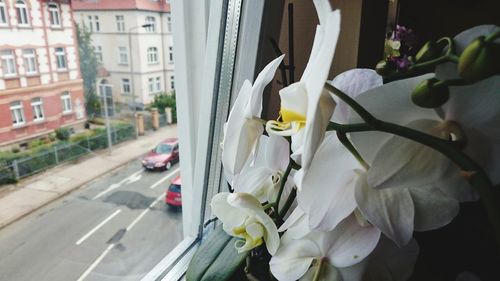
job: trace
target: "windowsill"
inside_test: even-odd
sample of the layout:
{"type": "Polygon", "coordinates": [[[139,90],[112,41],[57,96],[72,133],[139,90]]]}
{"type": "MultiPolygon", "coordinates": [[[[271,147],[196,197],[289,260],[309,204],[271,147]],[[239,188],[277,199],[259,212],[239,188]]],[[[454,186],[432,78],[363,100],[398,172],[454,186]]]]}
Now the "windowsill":
{"type": "Polygon", "coordinates": [[[11,27],[7,24],[0,24],[0,28],[8,28],[11,27]]]}
{"type": "Polygon", "coordinates": [[[65,29],[61,26],[50,26],[50,29],[53,30],[60,30],[58,31],[63,30],[65,29]]]}
{"type": "Polygon", "coordinates": [[[65,116],[71,115],[75,112],[71,111],[66,111],[68,112],[62,112],[62,115],[65,116]]]}
{"type": "Polygon", "coordinates": [[[29,24],[25,25],[19,25],[18,23],[17,27],[20,29],[32,29],[34,28],[30,25],[29,24]]]}
{"type": "Polygon", "coordinates": [[[148,63],[148,65],[158,65],[161,63],[157,62],[153,62],[155,63],[148,63]]]}
{"type": "Polygon", "coordinates": [[[12,126],[12,129],[21,129],[27,127],[28,125],[27,123],[23,123],[21,124],[17,124],[12,126]]]}
{"type": "Polygon", "coordinates": [[[28,78],[37,77],[39,77],[41,74],[37,72],[35,73],[26,73],[26,77],[28,78]]]}
{"type": "Polygon", "coordinates": [[[69,72],[69,69],[65,68],[63,69],[56,69],[57,74],[58,73],[62,73],[69,72]]]}
{"type": "Polygon", "coordinates": [[[4,78],[2,79],[7,80],[19,79],[19,76],[16,74],[17,75],[7,76],[4,75],[4,78]]]}
{"type": "Polygon", "coordinates": [[[118,65],[123,66],[127,66],[130,64],[126,63],[118,63],[118,65]]]}
{"type": "Polygon", "coordinates": [[[33,125],[40,125],[46,123],[46,121],[43,117],[43,119],[33,120],[33,125]]]}

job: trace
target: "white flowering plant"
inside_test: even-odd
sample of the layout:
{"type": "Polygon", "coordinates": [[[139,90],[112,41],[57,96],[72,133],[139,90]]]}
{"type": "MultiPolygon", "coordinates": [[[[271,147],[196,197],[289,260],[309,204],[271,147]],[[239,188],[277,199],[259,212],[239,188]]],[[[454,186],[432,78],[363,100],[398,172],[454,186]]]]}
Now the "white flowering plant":
{"type": "MultiPolygon", "coordinates": [[[[309,61],[300,80],[280,90],[281,106],[278,120],[261,120],[263,90],[272,80],[284,56],[271,61],[251,84],[248,80],[243,84],[225,125],[222,158],[225,176],[233,190],[215,195],[211,203],[213,213],[221,223],[200,246],[187,271],[186,280],[329,280],[344,281],[367,280],[408,280],[420,250],[413,233],[438,229],[448,224],[458,215],[460,203],[480,201],[486,212],[499,249],[500,245],[500,53],[500,28],[495,26],[478,26],[451,38],[440,39],[438,44],[429,42],[418,52],[415,63],[405,71],[389,72],[385,70],[352,69],[329,80],[329,72],[340,30],[340,11],[332,9],[328,0],[314,0],[319,20],[309,61]]],[[[456,280],[478,280],[470,274],[463,274],[456,280]]]]}

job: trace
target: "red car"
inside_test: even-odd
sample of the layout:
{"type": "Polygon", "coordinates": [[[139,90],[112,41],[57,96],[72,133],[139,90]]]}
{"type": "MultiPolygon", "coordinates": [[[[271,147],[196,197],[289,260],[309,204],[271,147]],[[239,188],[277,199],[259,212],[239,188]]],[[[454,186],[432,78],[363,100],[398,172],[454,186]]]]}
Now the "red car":
{"type": "Polygon", "coordinates": [[[166,193],[165,200],[166,203],[171,206],[178,207],[182,206],[181,187],[181,178],[179,174],[178,176],[174,178],[171,182],[171,184],[168,189],[166,193]]]}
{"type": "Polygon", "coordinates": [[[169,170],[173,164],[179,161],[179,147],[177,138],[170,138],[165,140],[159,144],[153,149],[143,158],[142,163],[143,167],[149,170],[162,169],[169,170]]]}

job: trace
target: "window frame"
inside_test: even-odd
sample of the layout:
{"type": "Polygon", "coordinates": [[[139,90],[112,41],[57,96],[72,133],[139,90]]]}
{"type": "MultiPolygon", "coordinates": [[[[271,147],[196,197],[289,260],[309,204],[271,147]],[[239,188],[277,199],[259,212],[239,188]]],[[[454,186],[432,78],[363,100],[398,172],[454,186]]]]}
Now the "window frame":
{"type": "Polygon", "coordinates": [[[9,104],[10,113],[11,111],[12,125],[14,127],[18,127],[22,126],[26,124],[26,121],[24,113],[23,103],[21,100],[17,100],[12,102],[9,104]]]}
{"type": "Polygon", "coordinates": [[[98,15],[94,15],[94,22],[95,28],[95,32],[100,32],[100,20],[98,15]]]}
{"type": "Polygon", "coordinates": [[[69,91],[65,91],[61,94],[60,98],[62,103],[62,113],[65,114],[69,114],[73,112],[72,101],[71,97],[71,93],[69,91]]]}
{"type": "Polygon", "coordinates": [[[43,99],[40,97],[36,97],[31,99],[32,114],[33,118],[33,122],[40,122],[45,120],[45,116],[43,106],[43,99]]]}
{"type": "Polygon", "coordinates": [[[38,74],[38,67],[37,54],[35,49],[33,48],[28,48],[22,50],[23,63],[26,75],[34,75],[38,74]],[[32,51],[32,53],[27,55],[26,51],[32,51]],[[33,68],[29,67],[32,66],[33,68]]]}
{"type": "Polygon", "coordinates": [[[103,63],[103,59],[102,46],[98,45],[96,45],[94,49],[94,52],[96,57],[98,61],[98,62],[102,64],[103,63]]]}
{"type": "Polygon", "coordinates": [[[68,69],[68,63],[67,59],[66,48],[64,47],[55,47],[54,50],[54,55],[56,59],[56,70],[59,71],[67,71],[68,69]]]}
{"type": "Polygon", "coordinates": [[[154,46],[150,47],[148,47],[147,52],[147,61],[149,65],[155,64],[159,64],[159,61],[158,48],[154,46]]]}
{"type": "Polygon", "coordinates": [[[157,93],[155,91],[155,78],[153,77],[149,77],[148,80],[148,92],[149,94],[153,94],[157,93]]]}
{"type": "Polygon", "coordinates": [[[6,78],[16,77],[18,74],[16,59],[16,54],[14,49],[3,49],[5,50],[0,50],[0,60],[2,64],[3,75],[5,79],[6,78]],[[10,54],[5,54],[5,52],[10,52],[10,54]],[[13,70],[8,72],[6,70],[13,70]]]}
{"type": "Polygon", "coordinates": [[[8,10],[6,2],[6,0],[0,0],[0,26],[9,26],[9,19],[8,10]]]}
{"type": "Polygon", "coordinates": [[[115,18],[117,30],[117,32],[122,33],[126,32],[125,23],[124,15],[116,15],[115,18]]]}
{"type": "Polygon", "coordinates": [[[14,4],[16,15],[17,21],[17,25],[20,27],[29,27],[30,25],[30,13],[27,1],[23,0],[16,0],[15,4],[14,4]]]}
{"type": "Polygon", "coordinates": [[[170,88],[171,90],[175,90],[175,75],[171,75],[170,78],[170,88]]]}
{"type": "Polygon", "coordinates": [[[174,62],[173,59],[173,46],[169,46],[169,63],[173,63],[174,62]]]}
{"type": "Polygon", "coordinates": [[[129,78],[122,78],[121,81],[121,85],[122,93],[123,95],[127,95],[131,94],[131,83],[129,78]],[[125,90],[128,88],[128,91],[125,90]],[[125,81],[126,79],[126,83],[125,81]]]}
{"type": "Polygon", "coordinates": [[[49,15],[50,26],[53,28],[61,28],[62,26],[61,12],[60,7],[57,3],[53,2],[49,2],[47,6],[47,8],[49,15]]]}
{"type": "Polygon", "coordinates": [[[149,24],[151,25],[145,28],[144,28],[146,32],[153,33],[157,32],[156,31],[156,17],[152,16],[146,16],[145,19],[145,24],[149,24]]]}
{"type": "Polygon", "coordinates": [[[161,92],[161,76],[157,76],[156,78],[155,76],[155,89],[157,93],[161,92]]]}
{"type": "Polygon", "coordinates": [[[118,64],[121,65],[127,65],[129,64],[129,60],[128,49],[126,46],[118,46],[119,51],[118,54],[118,64]]]}

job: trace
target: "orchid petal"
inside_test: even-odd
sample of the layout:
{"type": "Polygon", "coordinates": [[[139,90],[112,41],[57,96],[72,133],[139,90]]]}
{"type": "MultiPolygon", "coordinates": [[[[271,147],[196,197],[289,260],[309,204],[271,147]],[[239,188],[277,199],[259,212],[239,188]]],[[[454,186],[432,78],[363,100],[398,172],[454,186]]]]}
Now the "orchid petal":
{"type": "Polygon", "coordinates": [[[260,117],[262,109],[262,99],[264,88],[271,82],[275,75],[275,73],[285,55],[281,55],[281,56],[275,59],[268,64],[259,74],[255,80],[252,89],[251,101],[248,104],[250,110],[247,110],[247,112],[251,112],[251,115],[246,118],[250,118],[253,116],[260,117]]]}
{"type": "Polygon", "coordinates": [[[280,228],[279,231],[286,231],[286,237],[294,239],[300,239],[304,237],[311,232],[308,221],[307,216],[301,209],[297,207],[291,214],[289,217],[280,228]]]}
{"type": "MultiPolygon", "coordinates": [[[[367,173],[367,177],[368,185],[375,188],[406,188],[423,186],[433,183],[442,177],[451,161],[442,154],[426,146],[411,140],[397,136],[393,136],[383,145],[377,153],[373,161],[372,166],[367,173]]],[[[432,120],[422,120],[416,120],[408,124],[409,127],[417,128],[421,131],[431,132],[438,127],[439,122],[432,120]]]]}
{"type": "Polygon", "coordinates": [[[230,194],[226,192],[222,192],[217,194],[212,198],[211,205],[212,210],[215,216],[219,218],[223,223],[226,229],[231,229],[238,226],[242,225],[244,222],[246,217],[246,213],[239,209],[235,208],[228,204],[227,199],[230,194]]]}
{"type": "Polygon", "coordinates": [[[354,198],[354,190],[356,175],[353,170],[363,168],[358,162],[343,146],[338,140],[336,134],[330,134],[325,139],[319,148],[308,172],[299,171],[298,174],[303,176],[301,180],[301,190],[297,196],[298,204],[309,216],[309,221],[311,229],[316,229],[324,231],[331,231],[342,220],[346,217],[355,209],[356,205],[354,198]]]}
{"type": "Polygon", "coordinates": [[[410,192],[415,210],[414,227],[414,231],[425,231],[437,229],[450,223],[455,218],[459,211],[459,202],[445,195],[436,188],[413,188],[408,190],[410,192]]]}
{"type": "Polygon", "coordinates": [[[453,164],[450,164],[447,170],[441,179],[436,182],[435,185],[437,187],[447,196],[456,200],[459,202],[471,202],[479,200],[479,195],[472,189],[470,185],[466,180],[461,174],[457,166],[453,164]]]}
{"type": "Polygon", "coordinates": [[[268,136],[268,143],[266,144],[265,153],[264,155],[266,159],[266,163],[267,167],[268,167],[274,171],[280,171],[284,172],[288,166],[289,160],[289,145],[288,141],[284,138],[279,136],[273,135],[268,136]]]}
{"type": "MultiPolygon", "coordinates": [[[[356,97],[362,93],[372,89],[383,85],[383,78],[371,69],[351,69],[336,76],[330,83],[331,84],[352,98],[356,97]]],[[[349,119],[349,106],[335,95],[333,98],[337,105],[331,120],[339,123],[347,123],[349,119]]]]}
{"type": "Polygon", "coordinates": [[[341,222],[329,235],[333,241],[328,251],[327,255],[329,258],[329,262],[336,267],[345,267],[353,265],[360,262],[371,253],[378,243],[380,236],[380,231],[376,228],[372,226],[363,227],[358,224],[353,214],[341,222]]]}
{"type": "Polygon", "coordinates": [[[279,280],[296,280],[305,274],[314,259],[319,256],[321,253],[316,244],[310,240],[306,239],[295,240],[293,239],[283,239],[281,246],[276,253],[271,259],[269,263],[272,274],[279,280]]]}
{"type": "Polygon", "coordinates": [[[239,175],[233,187],[236,192],[240,192],[249,193],[257,197],[259,201],[263,203],[268,200],[267,195],[268,189],[272,183],[270,182],[273,171],[266,167],[250,167],[250,168],[243,170],[239,175]]]}
{"type": "Polygon", "coordinates": [[[320,262],[321,261],[316,261],[308,270],[299,280],[300,281],[308,281],[312,280],[323,281],[345,281],[342,276],[339,270],[325,261],[322,262],[321,268],[319,268],[320,262]],[[317,279],[313,279],[315,275],[317,270],[320,270],[319,277],[318,275],[317,279]]]}
{"type": "Polygon", "coordinates": [[[410,240],[413,234],[414,212],[414,207],[410,192],[406,189],[375,189],[370,187],[367,183],[365,177],[360,176],[356,186],[355,197],[358,207],[362,214],[367,220],[378,228],[387,236],[393,240],[400,247],[406,245],[410,240]]]}

